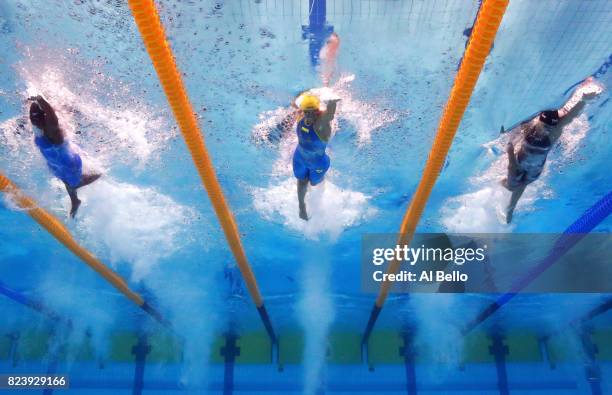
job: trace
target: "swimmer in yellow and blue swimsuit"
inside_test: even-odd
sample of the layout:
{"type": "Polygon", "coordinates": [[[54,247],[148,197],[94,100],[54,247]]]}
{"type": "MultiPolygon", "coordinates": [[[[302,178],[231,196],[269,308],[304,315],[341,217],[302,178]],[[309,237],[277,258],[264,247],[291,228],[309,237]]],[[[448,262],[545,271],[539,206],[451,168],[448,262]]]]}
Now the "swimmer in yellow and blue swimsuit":
{"type": "Polygon", "coordinates": [[[59,125],[58,119],[51,105],[41,96],[29,98],[32,102],[29,112],[30,120],[35,127],[35,142],[46,161],[49,168],[53,175],[60,179],[64,184],[71,200],[71,209],[70,213],[71,217],[75,216],[81,202],[78,198],[76,190],[97,180],[101,174],[83,174],[81,157],[73,148],[65,137],[63,131],[59,125]]]}
{"type": "Polygon", "coordinates": [[[296,130],[298,138],[298,143],[293,156],[293,172],[297,180],[297,186],[299,209],[299,216],[304,220],[308,220],[305,199],[308,183],[314,186],[321,182],[330,166],[330,160],[326,152],[326,147],[331,135],[331,122],[334,118],[337,102],[341,99],[328,100],[325,111],[320,110],[320,101],[315,95],[304,94],[296,100],[302,115],[298,118],[296,130]]]}

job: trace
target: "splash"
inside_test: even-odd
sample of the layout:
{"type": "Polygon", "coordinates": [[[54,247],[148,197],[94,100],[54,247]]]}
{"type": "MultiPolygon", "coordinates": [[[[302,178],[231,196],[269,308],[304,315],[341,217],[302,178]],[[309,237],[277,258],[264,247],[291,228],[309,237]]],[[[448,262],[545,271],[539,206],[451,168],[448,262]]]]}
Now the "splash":
{"type": "Polygon", "coordinates": [[[30,174],[34,172],[32,169],[41,169],[46,171],[46,165],[43,161],[34,144],[34,133],[28,119],[24,116],[15,116],[0,123],[0,163],[5,174],[30,174]]]}
{"type": "Polygon", "coordinates": [[[8,119],[1,123],[0,124],[0,140],[5,149],[12,152],[20,150],[25,144],[24,136],[26,131],[25,123],[27,122],[25,117],[16,116],[8,119]]]}
{"type": "MultiPolygon", "coordinates": [[[[109,285],[104,285],[99,288],[90,286],[97,274],[92,271],[83,272],[76,270],[72,262],[68,262],[67,266],[60,269],[62,262],[55,265],[51,265],[36,288],[37,296],[61,316],[69,318],[73,328],[67,333],[69,344],[79,345],[89,340],[97,358],[104,359],[110,351],[109,345],[112,332],[116,327],[116,318],[121,312],[121,308],[125,303],[118,291],[113,290],[109,285]],[[101,295],[104,299],[104,304],[100,303],[101,295]]],[[[76,347],[70,350],[67,355],[69,364],[74,363],[79,349],[76,347]]]]}
{"type": "Polygon", "coordinates": [[[7,193],[2,193],[1,199],[3,203],[3,206],[13,211],[22,211],[24,212],[28,210],[27,208],[22,208],[19,204],[19,197],[24,195],[22,191],[16,192],[18,191],[12,191],[7,193]]]}
{"type": "Polygon", "coordinates": [[[286,127],[291,127],[291,125],[285,125],[285,122],[289,122],[292,120],[291,115],[294,110],[291,108],[280,107],[274,110],[265,111],[258,115],[259,122],[253,126],[252,133],[252,137],[256,144],[260,144],[264,142],[272,143],[282,138],[283,129],[286,127]]]}
{"type": "Polygon", "coordinates": [[[564,158],[569,158],[576,155],[582,141],[586,136],[589,129],[589,123],[586,115],[582,114],[581,116],[577,117],[569,124],[565,128],[559,139],[559,142],[562,153],[561,153],[564,158]]]}
{"type": "MultiPolygon", "coordinates": [[[[501,186],[500,181],[506,175],[507,163],[507,157],[505,153],[505,147],[510,137],[509,133],[483,145],[489,159],[493,159],[491,165],[482,173],[471,178],[469,183],[477,190],[447,199],[442,208],[442,217],[441,221],[445,228],[453,232],[465,233],[474,232],[504,232],[512,230],[514,225],[505,225],[505,209],[510,199],[511,193],[501,186]]],[[[560,152],[551,152],[542,173],[538,179],[527,187],[515,210],[516,213],[533,211],[535,202],[542,198],[552,198],[555,192],[546,186],[551,170],[559,168],[572,161],[582,141],[586,136],[590,126],[586,115],[582,114],[571,121],[564,129],[559,140],[560,152]]]]}
{"type": "Polygon", "coordinates": [[[191,274],[194,270],[173,270],[162,270],[147,278],[163,306],[165,311],[169,311],[169,318],[176,332],[180,334],[184,342],[182,349],[182,360],[179,382],[188,389],[207,388],[209,377],[209,365],[203,362],[211,355],[214,338],[226,325],[227,316],[217,313],[223,309],[217,302],[219,293],[215,283],[214,272],[209,266],[207,270],[201,271],[196,282],[191,274]],[[176,284],[182,284],[178,288],[176,284]]]}
{"type": "MultiPolygon", "coordinates": [[[[115,163],[133,162],[136,166],[142,167],[153,154],[162,148],[167,140],[176,134],[166,125],[160,109],[153,109],[136,98],[130,87],[106,75],[99,64],[83,61],[76,50],[64,51],[59,57],[52,49],[23,47],[22,50],[26,59],[15,66],[25,86],[23,98],[43,94],[56,111],[61,125],[68,138],[89,153],[96,153],[95,158],[91,157],[86,160],[97,168],[109,167],[115,163]]],[[[27,115],[27,102],[23,112],[27,115]]]]}
{"type": "MultiPolygon", "coordinates": [[[[79,190],[79,198],[83,201],[77,216],[77,230],[87,242],[106,254],[113,264],[126,263],[131,267],[133,281],[138,281],[148,275],[162,259],[170,256],[191,241],[187,230],[189,224],[196,215],[193,209],[180,205],[167,196],[160,193],[154,189],[115,181],[108,177],[104,177],[92,184],[79,190]]],[[[69,202],[65,197],[62,201],[67,213],[69,202]]],[[[56,188],[62,189],[58,181],[56,188]]]]}
{"type": "Polygon", "coordinates": [[[304,361],[304,394],[315,394],[324,381],[324,369],[326,361],[329,329],[335,317],[334,305],[329,292],[330,286],[329,259],[325,259],[322,252],[318,251],[317,257],[311,256],[306,258],[303,268],[302,279],[303,290],[298,306],[299,318],[304,329],[305,336],[304,361]]]}
{"type": "Polygon", "coordinates": [[[360,192],[340,188],[328,180],[319,185],[312,187],[306,195],[306,205],[311,218],[307,221],[300,219],[298,213],[298,205],[295,179],[286,179],[279,184],[264,188],[256,188],[253,193],[254,197],[254,207],[268,220],[273,221],[279,217],[283,224],[289,228],[304,234],[308,239],[317,239],[323,235],[328,235],[331,239],[335,239],[347,228],[357,225],[376,215],[376,209],[369,205],[369,197],[360,192]]]}
{"type": "Polygon", "coordinates": [[[462,361],[464,336],[460,332],[459,327],[453,319],[459,309],[457,295],[449,294],[413,294],[409,302],[414,309],[416,318],[418,322],[418,329],[415,342],[420,355],[426,354],[432,361],[431,368],[426,370],[424,380],[435,383],[442,383],[458,368],[462,361]]]}
{"type": "Polygon", "coordinates": [[[495,186],[493,187],[485,187],[475,192],[465,194],[448,200],[443,210],[443,214],[442,223],[445,227],[453,232],[462,233],[467,233],[472,232],[478,229],[490,232],[501,232],[506,229],[498,219],[500,211],[503,209],[500,202],[509,201],[509,194],[504,192],[501,186],[495,186]]]}
{"type": "Polygon", "coordinates": [[[351,89],[351,84],[355,77],[353,74],[343,76],[330,88],[334,95],[342,99],[339,106],[338,116],[347,120],[355,129],[357,133],[357,142],[360,147],[367,145],[371,142],[372,136],[375,132],[387,125],[391,124],[399,119],[400,115],[405,117],[408,113],[392,110],[389,108],[380,108],[378,103],[372,102],[365,102],[354,96],[351,89]]]}
{"type": "MultiPolygon", "coordinates": [[[[338,119],[344,119],[355,128],[358,146],[363,146],[369,144],[374,132],[398,120],[400,116],[407,114],[387,108],[380,109],[377,103],[365,102],[355,97],[351,88],[351,84],[356,77],[352,74],[341,76],[336,83],[329,87],[312,88],[308,91],[319,97],[323,101],[338,98],[342,99],[336,112],[336,116],[332,124],[332,133],[335,134],[338,130],[338,119]]],[[[259,121],[252,129],[252,136],[256,142],[269,141],[271,136],[277,134],[279,126],[287,116],[295,111],[288,107],[281,107],[274,110],[261,112],[258,117],[259,121]]],[[[289,136],[282,136],[288,138],[296,133],[288,133],[289,136]]],[[[288,129],[293,130],[290,124],[288,129]]]]}

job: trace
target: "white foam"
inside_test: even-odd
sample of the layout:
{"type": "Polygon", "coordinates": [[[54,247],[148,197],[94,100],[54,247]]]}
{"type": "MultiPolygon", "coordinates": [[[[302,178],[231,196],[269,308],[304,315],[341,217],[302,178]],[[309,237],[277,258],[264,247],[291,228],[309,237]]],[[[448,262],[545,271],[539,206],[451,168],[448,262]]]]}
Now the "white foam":
{"type": "Polygon", "coordinates": [[[18,204],[15,193],[2,193],[2,194],[1,198],[4,206],[5,207],[10,210],[15,211],[25,211],[25,209],[21,208],[18,204]]]}
{"type": "Polygon", "coordinates": [[[258,143],[260,143],[267,140],[269,135],[285,118],[287,116],[294,111],[292,108],[280,107],[277,109],[263,112],[258,115],[259,122],[253,126],[252,133],[254,140],[258,143]]]}
{"type": "Polygon", "coordinates": [[[426,370],[424,380],[435,383],[443,382],[453,370],[457,369],[462,361],[463,349],[463,337],[456,322],[451,319],[459,308],[457,301],[457,295],[451,294],[413,294],[409,300],[414,309],[418,322],[418,330],[415,344],[419,345],[418,351],[420,355],[425,355],[433,360],[430,368],[426,370]]]}
{"type": "Polygon", "coordinates": [[[317,95],[323,100],[341,99],[338,106],[337,116],[345,119],[355,128],[359,146],[370,144],[373,133],[384,126],[394,122],[399,118],[400,113],[386,109],[380,109],[376,103],[362,101],[353,95],[351,84],[354,80],[356,76],[352,75],[344,75],[331,87],[314,88],[310,90],[317,95]]]}
{"type": "Polygon", "coordinates": [[[0,140],[5,149],[7,149],[12,152],[17,151],[24,145],[26,140],[23,137],[24,133],[16,133],[19,129],[19,122],[24,123],[26,118],[17,116],[8,119],[0,123],[0,140]]]}
{"type": "MultiPolygon", "coordinates": [[[[453,232],[505,232],[513,229],[514,224],[505,225],[505,210],[510,200],[511,193],[500,184],[500,180],[506,176],[507,166],[507,156],[505,149],[507,141],[517,137],[506,134],[482,146],[486,149],[488,159],[494,158],[487,170],[469,179],[473,191],[447,199],[443,205],[441,222],[449,230],[453,232]],[[495,151],[500,156],[495,156],[495,151]]],[[[516,208],[515,213],[533,210],[533,205],[539,198],[553,198],[554,192],[546,186],[548,178],[552,168],[563,167],[566,163],[571,162],[581,142],[586,136],[589,129],[589,123],[586,115],[582,114],[572,120],[570,124],[566,125],[559,139],[560,150],[553,149],[549,155],[541,175],[538,179],[527,187],[516,208]]]]}
{"type": "MultiPolygon", "coordinates": [[[[322,101],[321,108],[325,111],[325,100],[340,99],[336,112],[336,116],[332,122],[332,135],[338,131],[338,118],[346,119],[356,130],[358,146],[370,144],[373,133],[384,126],[394,122],[400,118],[401,113],[387,109],[380,109],[376,103],[364,102],[353,96],[350,84],[356,77],[352,74],[341,76],[337,82],[330,87],[311,88],[308,92],[318,97],[322,101]]],[[[262,141],[290,112],[295,111],[291,108],[278,108],[278,109],[261,113],[258,117],[260,121],[253,127],[252,134],[256,141],[262,141]]],[[[299,105],[299,97],[295,104],[299,105]]],[[[296,133],[291,133],[292,138],[296,133]]],[[[407,115],[406,111],[403,116],[407,115]]]]}
{"type": "Polygon", "coordinates": [[[369,197],[360,192],[340,188],[328,180],[314,187],[310,187],[306,197],[306,204],[308,212],[311,218],[306,222],[299,217],[296,180],[291,178],[266,188],[255,188],[254,193],[254,205],[256,209],[265,219],[273,221],[279,219],[286,226],[303,234],[310,239],[317,239],[324,234],[333,239],[337,238],[346,227],[355,226],[375,215],[376,209],[369,204],[369,197]]]}
{"type": "MultiPolygon", "coordinates": [[[[34,144],[34,135],[28,119],[24,116],[15,116],[0,123],[0,164],[5,174],[27,175],[29,177],[38,170],[46,171],[46,165],[41,155],[36,148],[34,144]]],[[[24,180],[16,178],[14,181],[19,183],[23,187],[24,180]]]]}
{"type": "Polygon", "coordinates": [[[165,289],[158,294],[165,299],[166,310],[171,314],[170,319],[177,332],[181,334],[184,341],[183,348],[183,362],[180,374],[180,382],[188,388],[206,386],[209,379],[209,368],[207,364],[202,362],[203,357],[211,354],[215,334],[220,332],[226,324],[225,318],[219,316],[216,295],[217,290],[212,281],[215,273],[212,269],[209,273],[203,273],[195,284],[188,273],[177,273],[166,271],[162,274],[164,278],[157,279],[156,291],[165,286],[161,282],[166,283],[165,289]],[[175,284],[182,284],[177,288],[175,284]],[[201,317],[195,320],[194,317],[201,317]]]}
{"type": "Polygon", "coordinates": [[[588,117],[584,114],[581,115],[573,119],[565,128],[559,139],[559,143],[562,150],[561,155],[566,158],[574,156],[580,146],[581,141],[585,138],[589,129],[588,117]]]}
{"type": "MultiPolygon", "coordinates": [[[[505,208],[505,204],[509,203],[510,193],[501,186],[494,185],[492,186],[486,186],[475,192],[465,194],[449,199],[442,210],[443,214],[442,223],[446,228],[452,232],[462,233],[479,232],[489,232],[493,233],[506,231],[510,228],[502,222],[505,208]]],[[[519,209],[524,201],[520,201],[517,209],[519,209]]]]}
{"type": "MultiPolygon", "coordinates": [[[[70,140],[83,149],[85,155],[89,154],[87,161],[92,167],[99,168],[110,167],[113,163],[134,161],[137,166],[141,167],[148,161],[152,154],[161,148],[167,140],[176,134],[165,125],[162,115],[132,97],[128,87],[101,72],[98,65],[84,64],[79,59],[50,57],[48,48],[38,48],[34,51],[24,48],[29,58],[18,64],[17,69],[26,86],[24,98],[41,94],[46,98],[55,109],[62,128],[70,140]],[[95,158],[90,156],[95,152],[95,158]]],[[[23,108],[26,115],[29,103],[23,108]]]]}
{"type": "Polygon", "coordinates": [[[327,101],[340,99],[342,98],[334,88],[326,87],[321,87],[317,88],[313,88],[308,92],[312,94],[315,95],[320,99],[323,104],[327,101]]]}
{"type": "Polygon", "coordinates": [[[318,256],[306,258],[302,275],[302,292],[297,311],[306,336],[304,351],[304,394],[315,394],[324,378],[324,368],[326,361],[329,328],[335,317],[334,305],[329,292],[330,286],[329,259],[324,259],[319,251],[318,256]]]}
{"type": "MultiPolygon", "coordinates": [[[[292,176],[292,160],[293,154],[298,143],[298,139],[296,133],[291,133],[290,135],[285,137],[280,143],[278,150],[279,157],[275,162],[273,166],[272,173],[273,176],[292,176]]],[[[327,154],[333,159],[333,154],[328,147],[327,154]]]]}
{"type": "Polygon", "coordinates": [[[172,260],[167,261],[158,269],[151,272],[146,279],[147,287],[154,292],[159,310],[164,312],[164,316],[171,322],[175,332],[181,335],[182,348],[182,363],[180,368],[179,379],[180,383],[188,389],[206,387],[209,379],[209,369],[208,364],[202,362],[204,356],[211,355],[213,343],[216,335],[227,329],[229,317],[226,308],[226,300],[223,299],[225,283],[219,283],[218,274],[226,263],[222,260],[212,260],[207,262],[206,270],[201,270],[201,262],[188,260],[182,261],[179,254],[178,260],[175,255],[172,260]],[[193,277],[194,272],[198,273],[196,282],[193,277]]]}
{"type": "MultiPolygon", "coordinates": [[[[163,258],[170,256],[191,240],[187,230],[192,219],[195,215],[193,210],[176,202],[152,188],[117,182],[108,177],[104,177],[89,185],[78,190],[82,204],[77,215],[77,229],[87,241],[106,253],[113,264],[127,263],[131,267],[133,280],[138,281],[147,275],[158,263],[163,258]]],[[[64,197],[63,201],[68,211],[69,200],[64,197]]]]}

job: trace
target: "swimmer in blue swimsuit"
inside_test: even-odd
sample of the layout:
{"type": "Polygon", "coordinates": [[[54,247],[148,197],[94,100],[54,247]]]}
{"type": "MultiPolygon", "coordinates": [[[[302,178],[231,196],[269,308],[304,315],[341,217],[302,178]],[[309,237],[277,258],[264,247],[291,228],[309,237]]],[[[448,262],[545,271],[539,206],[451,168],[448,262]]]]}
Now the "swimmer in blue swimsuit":
{"type": "Polygon", "coordinates": [[[64,133],[59,124],[58,119],[51,105],[41,96],[37,96],[29,99],[32,101],[29,112],[30,119],[32,123],[36,128],[36,132],[35,142],[47,162],[47,164],[52,173],[63,182],[71,200],[71,209],[70,213],[71,217],[75,216],[81,202],[78,198],[76,190],[81,187],[90,184],[99,178],[101,174],[83,174],[82,169],[82,162],[79,154],[72,149],[69,142],[65,138],[64,133]]]}
{"type": "Polygon", "coordinates": [[[298,144],[293,156],[293,171],[297,181],[297,187],[299,207],[299,216],[304,220],[308,220],[305,199],[308,183],[314,186],[322,182],[330,164],[330,160],[325,151],[331,135],[331,122],[334,117],[337,103],[340,99],[331,100],[327,102],[327,109],[323,112],[319,110],[320,102],[315,95],[303,94],[299,106],[302,115],[298,118],[297,125],[298,144]]]}

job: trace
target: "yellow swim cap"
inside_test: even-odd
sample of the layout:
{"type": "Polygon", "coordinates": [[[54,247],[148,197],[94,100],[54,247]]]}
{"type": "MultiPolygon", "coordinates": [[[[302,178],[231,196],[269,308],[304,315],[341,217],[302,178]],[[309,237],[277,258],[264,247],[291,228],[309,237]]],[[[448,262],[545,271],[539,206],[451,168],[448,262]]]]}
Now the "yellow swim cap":
{"type": "Polygon", "coordinates": [[[307,110],[318,110],[320,105],[320,101],[316,96],[307,94],[308,95],[303,95],[300,102],[300,109],[304,111],[307,110]]]}

